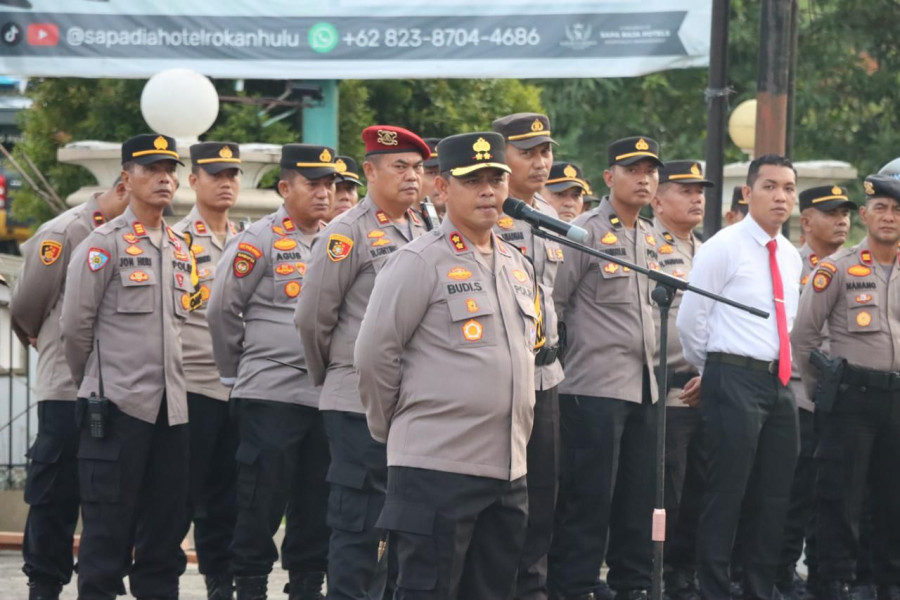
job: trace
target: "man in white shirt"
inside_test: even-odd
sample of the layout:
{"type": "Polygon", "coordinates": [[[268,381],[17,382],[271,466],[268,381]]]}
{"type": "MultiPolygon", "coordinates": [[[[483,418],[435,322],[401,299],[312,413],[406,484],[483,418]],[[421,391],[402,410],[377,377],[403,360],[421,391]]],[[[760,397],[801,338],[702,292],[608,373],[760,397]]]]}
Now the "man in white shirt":
{"type": "Polygon", "coordinates": [[[783,224],[790,218],[796,199],[796,172],[788,159],[777,155],[765,155],[752,161],[743,193],[749,204],[749,214],[745,220],[714,235],[697,253],[690,276],[690,284],[768,312],[767,320],[690,292],[685,294],[676,320],[685,357],[702,371],[701,402],[709,457],[708,485],[698,531],[698,570],[701,594],[705,600],[729,600],[729,570],[732,548],[743,503],[748,535],[744,545],[744,597],[768,600],[772,594],[792,479],[798,452],[797,404],[788,385],[791,371],[789,333],[797,310],[802,263],[799,253],[780,232],[783,224]]]}

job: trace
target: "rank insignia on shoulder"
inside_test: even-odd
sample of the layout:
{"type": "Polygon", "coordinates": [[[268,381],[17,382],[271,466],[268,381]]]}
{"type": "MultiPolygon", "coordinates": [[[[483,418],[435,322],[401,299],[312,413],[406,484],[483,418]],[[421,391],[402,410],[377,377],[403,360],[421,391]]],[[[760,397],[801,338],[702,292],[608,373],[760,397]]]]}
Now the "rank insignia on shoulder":
{"type": "Polygon", "coordinates": [[[477,319],[471,319],[465,323],[462,328],[464,339],[471,342],[482,340],[483,332],[483,326],[477,319]]]}
{"type": "Polygon", "coordinates": [[[292,232],[296,230],[296,228],[292,221],[289,217],[283,217],[282,223],[283,229],[287,232],[292,232]]]}
{"type": "Polygon", "coordinates": [[[296,240],[289,238],[285,237],[277,240],[273,243],[274,248],[278,250],[285,251],[291,250],[295,248],[297,244],[296,240]]]}
{"type": "Polygon", "coordinates": [[[385,224],[389,223],[390,220],[388,216],[383,211],[379,210],[374,213],[379,224],[385,224]]]}
{"type": "Polygon", "coordinates": [[[815,274],[813,278],[813,283],[812,283],[814,291],[821,292],[828,288],[833,277],[831,271],[820,269],[815,274]]]}
{"type": "Polygon", "coordinates": [[[327,249],[328,258],[333,262],[339,262],[347,258],[350,254],[354,244],[353,240],[343,235],[337,234],[331,234],[328,240],[327,249]]]}
{"type": "Polygon", "coordinates": [[[105,223],[105,219],[101,211],[98,210],[93,213],[92,218],[95,228],[105,223]]]}
{"type": "Polygon", "coordinates": [[[607,232],[600,240],[602,244],[606,245],[610,245],[615,244],[618,240],[617,236],[612,232],[607,232]]]}
{"type": "Polygon", "coordinates": [[[872,273],[872,269],[864,265],[859,264],[848,267],[847,272],[849,274],[858,277],[864,277],[869,275],[872,273]]]}
{"type": "Polygon", "coordinates": [[[201,220],[197,220],[194,224],[194,229],[197,234],[207,234],[207,229],[205,223],[201,220]]]}
{"type": "Polygon", "coordinates": [[[661,246],[660,246],[658,250],[660,254],[672,254],[674,251],[674,247],[669,244],[665,244],[661,246]]]}
{"type": "Polygon", "coordinates": [[[139,237],[143,237],[147,235],[145,227],[139,222],[135,221],[133,224],[132,228],[134,235],[139,237]]]}
{"type": "Polygon", "coordinates": [[[45,266],[49,266],[55,263],[61,254],[62,244],[59,242],[51,240],[47,240],[41,243],[39,251],[41,261],[45,266]]]}
{"type": "Polygon", "coordinates": [[[868,250],[862,250],[860,254],[860,258],[862,263],[868,265],[872,265],[873,263],[871,252],[868,250]]]}
{"type": "Polygon", "coordinates": [[[512,217],[508,216],[503,216],[497,221],[497,225],[502,229],[511,229],[514,225],[514,221],[512,217]]]}
{"type": "Polygon", "coordinates": [[[238,251],[233,262],[233,273],[238,278],[242,278],[251,273],[255,265],[256,259],[252,254],[242,251],[238,251]]]}
{"type": "Polygon", "coordinates": [[[819,262],[819,258],[818,257],[815,253],[811,253],[808,258],[809,261],[812,266],[817,266],[819,262]]]}
{"type": "Polygon", "coordinates": [[[251,244],[244,242],[240,242],[238,246],[238,251],[243,251],[250,254],[256,259],[262,258],[263,252],[251,244]]]}
{"type": "Polygon", "coordinates": [[[467,269],[463,267],[454,267],[448,272],[447,277],[456,280],[464,280],[468,279],[472,276],[472,272],[467,269]]]}
{"type": "Polygon", "coordinates": [[[110,259],[110,255],[106,250],[99,248],[92,248],[89,249],[87,260],[90,271],[97,272],[106,266],[110,259]]]}
{"type": "Polygon", "coordinates": [[[462,236],[458,232],[454,232],[450,234],[449,239],[452,245],[453,245],[457,252],[462,252],[468,249],[462,236]]]}

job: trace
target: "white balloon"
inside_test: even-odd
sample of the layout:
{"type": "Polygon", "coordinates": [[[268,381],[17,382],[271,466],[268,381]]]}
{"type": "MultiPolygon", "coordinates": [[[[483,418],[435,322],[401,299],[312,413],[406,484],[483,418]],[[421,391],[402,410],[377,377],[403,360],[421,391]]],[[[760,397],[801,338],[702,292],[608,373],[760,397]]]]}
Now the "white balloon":
{"type": "Polygon", "coordinates": [[[192,70],[184,68],[175,68],[162,71],[150,78],[143,89],[141,97],[141,109],[144,119],[153,131],[176,138],[185,139],[195,139],[210,128],[214,123],[219,111],[219,98],[214,86],[208,78],[192,70]]]}

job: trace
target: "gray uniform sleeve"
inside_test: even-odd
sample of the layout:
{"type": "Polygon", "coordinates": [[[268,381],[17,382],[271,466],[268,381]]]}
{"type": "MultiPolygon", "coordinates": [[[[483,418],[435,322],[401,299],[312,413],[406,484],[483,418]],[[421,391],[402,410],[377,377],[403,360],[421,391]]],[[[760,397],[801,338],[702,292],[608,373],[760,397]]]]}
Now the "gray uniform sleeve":
{"type": "Polygon", "coordinates": [[[844,286],[840,270],[835,274],[827,267],[833,263],[822,263],[812,275],[800,297],[797,315],[793,324],[791,335],[793,350],[803,383],[806,387],[809,398],[813,398],[818,380],[818,373],[808,361],[813,350],[820,348],[826,336],[823,330],[830,314],[844,286]]]}
{"type": "Polygon", "coordinates": [[[362,323],[355,347],[354,361],[359,374],[359,389],[371,434],[375,440],[385,443],[398,399],[401,379],[401,359],[404,348],[427,312],[436,278],[434,269],[413,252],[400,252],[392,259],[378,276],[362,323]]]}
{"type": "Polygon", "coordinates": [[[110,238],[95,234],[90,236],[76,248],[68,267],[66,277],[68,284],[64,297],[60,321],[65,357],[76,385],[80,386],[84,376],[86,363],[93,349],[94,337],[94,325],[97,318],[99,308],[112,277],[116,273],[115,258],[115,242],[110,238]],[[107,252],[110,256],[105,265],[94,271],[89,267],[90,251],[95,248],[107,252]]]}
{"type": "Polygon", "coordinates": [[[295,311],[294,322],[302,341],[309,376],[316,386],[321,386],[324,382],[329,363],[332,333],[337,324],[342,303],[359,270],[360,254],[365,248],[352,247],[347,257],[336,261],[329,257],[328,247],[333,236],[340,236],[352,240],[352,229],[343,223],[339,223],[319,235],[314,242],[301,293],[295,311]]]}
{"type": "Polygon", "coordinates": [[[45,320],[58,300],[64,285],[67,267],[72,250],[64,235],[47,231],[44,235],[30,239],[23,251],[23,266],[12,294],[10,309],[13,328],[22,343],[28,347],[28,337],[37,338],[45,320]],[[49,264],[42,258],[45,242],[61,245],[59,255],[49,264]]]}
{"type": "Polygon", "coordinates": [[[237,256],[242,242],[255,245],[258,241],[245,234],[232,240],[225,249],[217,267],[206,315],[212,340],[214,358],[221,378],[236,378],[243,347],[244,335],[243,313],[254,290],[264,276],[267,268],[266,259],[268,248],[264,250],[256,249],[262,253],[241,278],[237,274],[246,268],[248,257],[242,258],[237,256]]]}
{"type": "Polygon", "coordinates": [[[565,322],[565,310],[571,298],[578,286],[584,274],[589,269],[590,258],[588,254],[563,246],[562,248],[564,259],[560,265],[556,275],[553,291],[553,301],[559,322],[565,322]]]}

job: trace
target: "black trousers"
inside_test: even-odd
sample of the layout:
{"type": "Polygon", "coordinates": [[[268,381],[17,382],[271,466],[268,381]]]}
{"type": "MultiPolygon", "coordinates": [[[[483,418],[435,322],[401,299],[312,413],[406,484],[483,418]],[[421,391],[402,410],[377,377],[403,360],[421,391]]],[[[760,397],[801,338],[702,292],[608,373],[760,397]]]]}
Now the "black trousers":
{"type": "MultiPolygon", "coordinates": [[[[78,595],[81,600],[114,599],[120,589],[122,579],[134,557],[129,576],[131,593],[136,597],[177,598],[178,580],[185,567],[184,556],[180,549],[187,503],[189,442],[187,425],[169,426],[167,418],[167,405],[164,396],[156,422],[152,424],[133,418],[110,406],[107,436],[101,440],[91,437],[87,419],[82,417],[78,458],[83,527],[78,558],[78,595]]],[[[87,400],[79,399],[78,413],[82,414],[87,400]]]]}
{"type": "Polygon", "coordinates": [[[370,600],[381,600],[386,584],[388,559],[383,555],[379,561],[379,545],[385,533],[375,525],[383,507],[388,475],[385,445],[372,439],[364,414],[336,411],[322,411],[331,455],[327,476],[329,485],[328,524],[331,529],[328,569],[328,595],[331,600],[365,599],[370,600]]]}
{"type": "Polygon", "coordinates": [[[324,572],[327,566],[328,530],[325,521],[327,497],[325,478],[329,460],[328,449],[321,415],[317,408],[272,401],[238,398],[239,446],[237,452],[237,516],[231,548],[233,573],[237,576],[254,576],[267,575],[278,558],[278,551],[273,538],[285,516],[285,534],[281,550],[283,568],[291,572],[324,572]]]}
{"type": "Polygon", "coordinates": [[[806,546],[806,562],[809,573],[815,576],[818,568],[815,529],[815,490],[816,468],[814,456],[817,442],[815,427],[815,414],[805,410],[799,410],[800,451],[794,476],[786,522],[779,572],[777,576],[777,583],[786,585],[792,582],[796,564],[802,553],[805,540],[806,546]]]}
{"type": "Polygon", "coordinates": [[[233,535],[237,512],[235,484],[236,475],[235,456],[238,444],[237,422],[231,403],[188,392],[190,451],[189,474],[189,501],[187,518],[184,529],[185,536],[192,520],[194,525],[194,539],[200,573],[205,574],[218,574],[230,571],[231,557],[228,549],[233,535]]]}
{"type": "Polygon", "coordinates": [[[644,403],[640,404],[608,398],[560,395],[560,414],[562,450],[561,475],[554,536],[549,557],[549,584],[553,594],[565,597],[594,591],[599,581],[599,573],[605,557],[609,566],[608,583],[613,590],[620,591],[649,589],[651,582],[652,552],[651,529],[655,485],[656,409],[650,402],[649,388],[645,379],[644,403]]]}
{"type": "Polygon", "coordinates": [[[524,542],[527,519],[527,495],[525,477],[510,481],[406,467],[390,467],[386,502],[377,525],[389,531],[389,544],[394,546],[399,568],[394,599],[402,600],[507,600],[514,592],[517,566],[524,542]]]}
{"type": "Polygon", "coordinates": [[[696,569],[696,532],[702,505],[702,500],[706,485],[706,470],[707,458],[703,447],[702,428],[702,414],[698,408],[682,407],[667,407],[666,416],[665,495],[666,523],[665,572],[681,571],[693,576],[696,569]]]}
{"type": "Polygon", "coordinates": [[[30,581],[48,584],[65,584],[70,581],[73,570],[73,543],[79,507],[77,450],[79,434],[75,416],[76,403],[71,400],[45,400],[38,403],[38,434],[27,455],[29,460],[24,498],[30,507],[24,530],[23,545],[24,572],[30,581]]]}
{"type": "Polygon", "coordinates": [[[548,597],[547,580],[547,557],[552,539],[557,492],[560,448],[559,421],[559,405],[557,387],[546,390],[537,391],[534,412],[534,424],[527,448],[527,465],[528,521],[524,546],[518,568],[515,596],[518,600],[544,600],[548,597]]]}
{"type": "Polygon", "coordinates": [[[797,407],[790,389],[781,385],[775,374],[709,361],[703,374],[701,396],[704,436],[709,459],[708,484],[698,530],[697,557],[701,596],[706,600],[730,600],[729,567],[743,504],[746,521],[746,536],[742,543],[745,598],[770,600],[780,559],[784,525],[799,447],[797,407]]]}
{"type": "Polygon", "coordinates": [[[819,555],[819,575],[824,580],[853,580],[856,574],[859,551],[860,517],[865,496],[868,490],[867,481],[871,483],[872,528],[871,545],[872,573],[876,583],[883,585],[900,585],[900,459],[900,393],[852,387],[838,398],[832,413],[818,415],[820,420],[819,470],[817,484],[819,555]]]}

